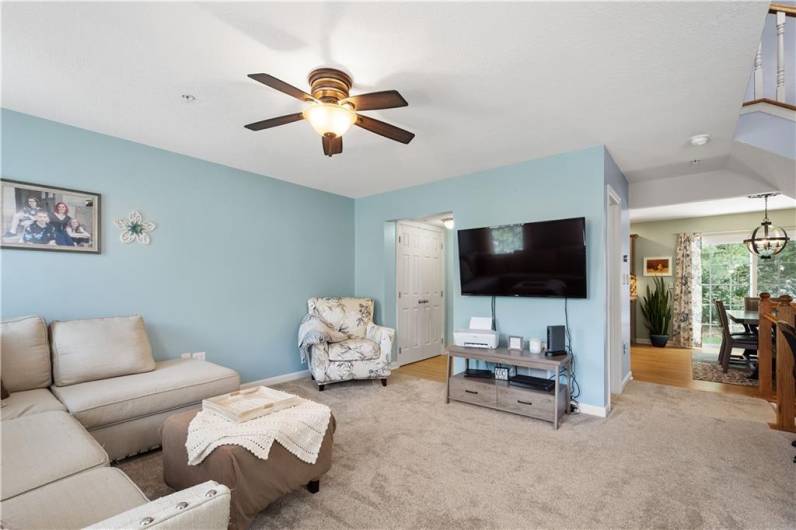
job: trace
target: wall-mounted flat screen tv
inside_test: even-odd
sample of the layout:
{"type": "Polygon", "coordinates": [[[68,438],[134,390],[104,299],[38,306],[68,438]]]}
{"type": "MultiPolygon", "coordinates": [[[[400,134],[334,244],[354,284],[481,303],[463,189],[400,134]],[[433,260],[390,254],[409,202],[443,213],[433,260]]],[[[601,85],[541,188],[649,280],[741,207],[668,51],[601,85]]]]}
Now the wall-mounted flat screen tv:
{"type": "Polygon", "coordinates": [[[587,298],[587,272],[585,230],[585,218],[576,218],[472,229],[458,230],[458,239],[461,291],[465,295],[587,298]]]}

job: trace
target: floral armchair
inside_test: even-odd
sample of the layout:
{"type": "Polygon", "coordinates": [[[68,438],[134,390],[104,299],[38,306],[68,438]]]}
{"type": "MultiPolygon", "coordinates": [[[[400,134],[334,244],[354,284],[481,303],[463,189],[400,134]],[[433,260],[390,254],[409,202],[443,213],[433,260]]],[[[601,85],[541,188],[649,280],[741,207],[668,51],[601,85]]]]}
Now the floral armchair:
{"type": "Polygon", "coordinates": [[[304,317],[299,332],[299,347],[304,361],[309,363],[310,372],[318,387],[322,392],[325,384],[355,379],[381,379],[384,386],[390,373],[391,354],[395,330],[373,324],[373,300],[366,298],[336,298],[312,298],[308,300],[308,314],[304,317]]]}

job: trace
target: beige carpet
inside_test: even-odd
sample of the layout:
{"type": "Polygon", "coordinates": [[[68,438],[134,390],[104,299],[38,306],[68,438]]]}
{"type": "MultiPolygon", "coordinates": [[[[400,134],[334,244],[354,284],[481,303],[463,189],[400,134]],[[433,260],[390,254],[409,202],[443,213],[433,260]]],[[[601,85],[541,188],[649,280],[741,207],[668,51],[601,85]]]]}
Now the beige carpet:
{"type": "MultiPolygon", "coordinates": [[[[320,394],[307,381],[285,384],[280,388],[330,404],[338,421],[333,469],[321,481],[321,491],[314,496],[303,490],[290,494],[261,513],[252,528],[527,528],[532,527],[625,528],[793,528],[796,524],[796,470],[789,435],[769,430],[765,423],[774,417],[768,403],[748,397],[695,391],[636,382],[630,383],[607,420],[578,414],[568,417],[557,432],[548,424],[460,403],[443,404],[444,384],[397,374],[386,388],[367,382],[332,385],[320,394]]],[[[169,492],[160,480],[160,454],[154,453],[123,463],[121,467],[152,497],[169,492]]]]}

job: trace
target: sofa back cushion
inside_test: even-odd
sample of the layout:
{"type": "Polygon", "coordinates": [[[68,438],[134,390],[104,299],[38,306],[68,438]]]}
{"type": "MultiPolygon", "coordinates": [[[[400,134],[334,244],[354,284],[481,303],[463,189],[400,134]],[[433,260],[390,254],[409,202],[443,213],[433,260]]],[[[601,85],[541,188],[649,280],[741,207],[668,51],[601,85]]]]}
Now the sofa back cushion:
{"type": "Polygon", "coordinates": [[[9,392],[15,392],[49,387],[52,381],[52,374],[49,345],[46,325],[43,319],[37,316],[29,316],[3,322],[0,326],[0,377],[5,388],[9,392]]]}
{"type": "Polygon", "coordinates": [[[373,321],[373,300],[368,298],[326,297],[328,298],[311,298],[308,302],[308,312],[323,319],[337,330],[351,337],[365,337],[368,324],[373,321]]]}
{"type": "Polygon", "coordinates": [[[131,316],[57,322],[51,323],[51,333],[53,357],[53,373],[56,386],[65,386],[90,381],[151,371],[156,367],[142,316],[131,316]]]}

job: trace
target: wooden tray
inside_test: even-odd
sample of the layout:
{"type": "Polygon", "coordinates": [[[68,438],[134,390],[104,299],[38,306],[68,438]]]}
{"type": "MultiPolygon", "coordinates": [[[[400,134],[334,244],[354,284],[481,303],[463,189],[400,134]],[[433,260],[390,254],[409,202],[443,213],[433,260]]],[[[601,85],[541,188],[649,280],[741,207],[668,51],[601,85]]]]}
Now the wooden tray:
{"type": "Polygon", "coordinates": [[[232,421],[239,422],[244,422],[297,405],[300,401],[300,397],[263,386],[259,386],[248,389],[241,390],[203,400],[203,409],[210,410],[223,416],[232,421]]]}

